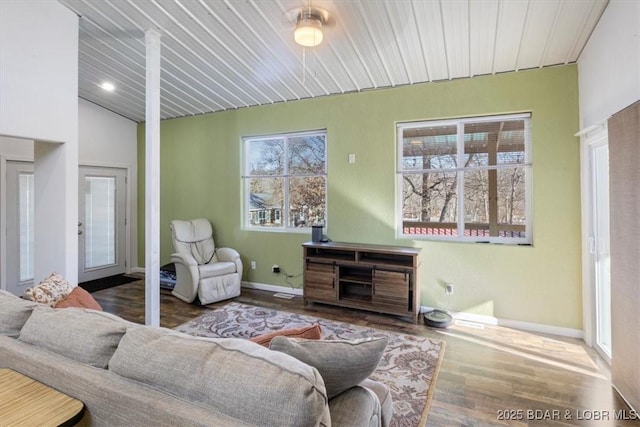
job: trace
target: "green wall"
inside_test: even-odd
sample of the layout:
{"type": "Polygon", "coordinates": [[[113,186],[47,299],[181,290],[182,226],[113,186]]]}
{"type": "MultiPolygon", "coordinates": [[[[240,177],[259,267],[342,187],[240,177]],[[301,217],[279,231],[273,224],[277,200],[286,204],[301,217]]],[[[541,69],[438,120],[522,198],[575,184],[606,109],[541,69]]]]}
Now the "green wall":
{"type": "MultiPolygon", "coordinates": [[[[282,277],[271,274],[271,264],[278,264],[290,274],[302,273],[301,243],[310,239],[310,234],[246,231],[242,229],[241,206],[241,138],[245,136],[326,128],[328,133],[328,217],[326,234],[335,241],[415,246],[423,248],[420,278],[422,305],[445,308],[444,282],[456,285],[448,309],[535,323],[580,329],[582,321],[581,305],[579,143],[574,134],[578,129],[577,66],[571,65],[550,68],[295,101],[163,121],[161,125],[161,263],[167,263],[172,249],[168,224],[171,219],[206,217],[212,221],[217,245],[234,247],[241,253],[245,266],[244,281],[287,286],[282,277]],[[403,121],[524,112],[532,112],[533,195],[533,247],[395,239],[395,123],[403,121]],[[356,153],[356,164],[348,164],[348,153],[356,153]],[[257,270],[248,270],[249,260],[256,260],[257,270]]],[[[144,123],[139,126],[138,158],[139,174],[138,224],[139,266],[144,264],[144,123]]],[[[300,288],[302,277],[291,280],[300,288]]]]}

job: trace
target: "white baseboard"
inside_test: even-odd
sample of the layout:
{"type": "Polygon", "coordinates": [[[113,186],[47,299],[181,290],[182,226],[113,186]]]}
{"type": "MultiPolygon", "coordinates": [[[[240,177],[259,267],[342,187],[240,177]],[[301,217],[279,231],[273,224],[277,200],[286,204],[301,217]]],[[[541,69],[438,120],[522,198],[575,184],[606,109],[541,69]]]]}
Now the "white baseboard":
{"type": "MultiPolygon", "coordinates": [[[[557,326],[533,323],[515,320],[497,318],[492,316],[446,310],[453,316],[454,320],[460,320],[473,322],[483,324],[507,327],[520,330],[549,334],[580,339],[584,339],[584,334],[582,330],[557,326]]],[[[293,288],[268,284],[253,282],[242,281],[241,286],[245,288],[286,293],[296,295],[303,295],[303,290],[299,288],[293,288]]],[[[131,273],[144,273],[145,269],[141,267],[131,268],[131,273]]],[[[421,313],[433,310],[434,308],[426,306],[421,306],[421,313]]]]}
{"type": "Polygon", "coordinates": [[[623,395],[615,384],[612,384],[612,386],[618,394],[631,410],[631,412],[636,416],[632,419],[640,419],[640,413],[638,409],[634,408],[625,396],[623,395]]]}
{"type": "MultiPolygon", "coordinates": [[[[448,313],[453,316],[454,320],[460,320],[473,322],[490,325],[501,326],[521,330],[555,335],[574,338],[583,339],[584,335],[582,330],[575,329],[550,325],[540,324],[514,320],[497,318],[492,316],[447,310],[448,313]]],[[[434,308],[425,306],[421,306],[421,312],[425,312],[433,310],[434,308]]]]}
{"type": "Polygon", "coordinates": [[[281,286],[260,283],[243,281],[241,284],[242,287],[253,289],[269,291],[277,292],[286,293],[297,295],[303,295],[302,289],[298,288],[293,288],[281,286]]]}

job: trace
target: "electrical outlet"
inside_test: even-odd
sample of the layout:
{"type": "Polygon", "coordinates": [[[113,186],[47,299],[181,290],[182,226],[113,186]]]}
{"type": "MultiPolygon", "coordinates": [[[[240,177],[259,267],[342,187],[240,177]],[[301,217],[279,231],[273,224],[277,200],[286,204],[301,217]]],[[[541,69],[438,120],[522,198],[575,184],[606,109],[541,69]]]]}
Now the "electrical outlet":
{"type": "Polygon", "coordinates": [[[446,295],[450,295],[453,294],[453,284],[449,283],[446,283],[445,286],[445,293],[446,295]]]}
{"type": "Polygon", "coordinates": [[[256,261],[251,261],[250,266],[252,270],[255,270],[256,268],[256,261]]]}
{"type": "Polygon", "coordinates": [[[272,272],[275,273],[280,273],[280,267],[276,264],[275,263],[272,267],[272,272]]]}

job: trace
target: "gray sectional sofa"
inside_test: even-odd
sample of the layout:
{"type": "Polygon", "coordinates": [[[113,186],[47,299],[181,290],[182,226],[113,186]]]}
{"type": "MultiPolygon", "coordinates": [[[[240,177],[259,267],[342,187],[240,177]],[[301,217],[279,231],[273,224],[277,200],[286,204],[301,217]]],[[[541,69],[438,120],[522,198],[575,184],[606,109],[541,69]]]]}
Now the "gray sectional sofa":
{"type": "Polygon", "coordinates": [[[387,426],[391,417],[391,399],[386,386],[368,379],[332,396],[317,369],[285,353],[272,350],[246,340],[197,338],[163,328],[154,328],[131,323],[105,312],[76,308],[54,309],[44,305],[23,300],[0,290],[0,368],[10,368],[82,401],[86,411],[80,424],[102,426],[236,426],[387,426]]]}

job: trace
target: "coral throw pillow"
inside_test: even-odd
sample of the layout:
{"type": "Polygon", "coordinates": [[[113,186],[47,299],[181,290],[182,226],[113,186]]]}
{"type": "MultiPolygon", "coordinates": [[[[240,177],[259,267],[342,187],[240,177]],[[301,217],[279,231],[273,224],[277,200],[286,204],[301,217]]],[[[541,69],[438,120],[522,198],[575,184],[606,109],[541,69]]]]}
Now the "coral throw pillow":
{"type": "Polygon", "coordinates": [[[251,338],[250,340],[266,347],[269,347],[272,339],[277,336],[286,336],[292,338],[317,339],[321,339],[321,328],[319,324],[313,324],[313,325],[304,327],[285,329],[277,331],[251,338]]]}
{"type": "Polygon", "coordinates": [[[55,308],[62,308],[75,307],[92,309],[96,310],[103,311],[102,307],[100,305],[91,295],[91,294],[84,289],[78,286],[74,288],[70,294],[55,305],[55,308]]]}

